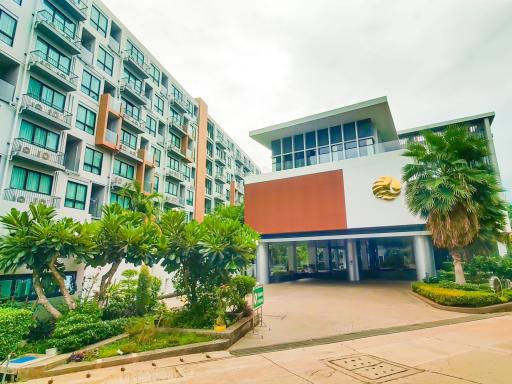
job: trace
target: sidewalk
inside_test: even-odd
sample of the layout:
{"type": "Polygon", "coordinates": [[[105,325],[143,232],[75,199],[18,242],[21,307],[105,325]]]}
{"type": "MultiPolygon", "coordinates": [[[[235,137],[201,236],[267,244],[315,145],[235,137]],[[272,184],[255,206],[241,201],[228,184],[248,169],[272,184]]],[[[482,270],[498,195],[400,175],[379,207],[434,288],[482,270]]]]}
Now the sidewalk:
{"type": "MultiPolygon", "coordinates": [[[[154,367],[151,362],[134,364],[124,367],[124,372],[118,367],[91,371],[88,379],[84,373],[53,377],[53,384],[109,383],[122,384],[152,383],[156,384],[189,383],[206,384],[217,383],[329,383],[350,384],[373,383],[410,384],[466,384],[470,383],[495,384],[508,384],[512,382],[512,314],[485,319],[406,332],[396,333],[310,347],[238,357],[233,357],[227,352],[185,356],[181,362],[178,358],[157,360],[154,367]]],[[[49,383],[48,378],[28,382],[34,384],[49,383]]]]}

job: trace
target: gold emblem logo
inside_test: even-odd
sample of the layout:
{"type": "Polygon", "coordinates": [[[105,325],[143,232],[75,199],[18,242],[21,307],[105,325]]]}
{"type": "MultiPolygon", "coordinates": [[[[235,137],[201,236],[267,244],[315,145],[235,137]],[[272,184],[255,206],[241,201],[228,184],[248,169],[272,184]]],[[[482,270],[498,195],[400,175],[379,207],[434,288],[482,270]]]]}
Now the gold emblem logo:
{"type": "Polygon", "coordinates": [[[394,177],[390,176],[384,176],[379,178],[373,183],[372,190],[375,197],[385,200],[394,200],[400,195],[401,191],[401,182],[394,177]]]}

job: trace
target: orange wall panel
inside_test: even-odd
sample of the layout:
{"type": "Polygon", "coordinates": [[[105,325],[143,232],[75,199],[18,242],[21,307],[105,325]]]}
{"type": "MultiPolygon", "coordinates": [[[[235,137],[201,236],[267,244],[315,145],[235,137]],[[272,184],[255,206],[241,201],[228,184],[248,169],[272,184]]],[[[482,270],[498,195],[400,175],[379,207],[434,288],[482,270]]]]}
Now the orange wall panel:
{"type": "Polygon", "coordinates": [[[195,186],[195,194],[194,217],[197,221],[201,222],[203,220],[205,212],[205,199],[206,159],[207,128],[208,116],[208,108],[206,103],[201,98],[196,98],[199,105],[198,127],[197,138],[196,171],[195,186]]]}
{"type": "Polygon", "coordinates": [[[343,229],[347,229],[343,176],[342,170],[326,172],[250,184],[245,185],[245,221],[257,231],[263,234],[310,232],[343,229]]]}

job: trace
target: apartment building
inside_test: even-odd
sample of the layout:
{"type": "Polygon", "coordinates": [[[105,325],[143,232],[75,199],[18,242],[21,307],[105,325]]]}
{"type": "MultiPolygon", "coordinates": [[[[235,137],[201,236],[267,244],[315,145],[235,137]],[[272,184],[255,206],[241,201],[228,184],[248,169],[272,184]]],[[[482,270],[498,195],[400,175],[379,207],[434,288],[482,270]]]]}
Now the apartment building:
{"type": "Polygon", "coordinates": [[[260,172],[254,163],[208,113],[208,106],[204,100],[192,97],[102,2],[87,0],[0,0],[0,120],[2,124],[0,147],[0,178],[1,214],[12,208],[25,209],[29,203],[43,202],[56,208],[59,215],[85,220],[99,218],[103,204],[114,202],[127,206],[128,202],[117,192],[128,182],[136,179],[144,192],[159,192],[163,197],[164,209],[183,209],[189,218],[200,220],[218,205],[241,203],[244,199],[244,176],[260,172]]]}
{"type": "Polygon", "coordinates": [[[406,203],[402,183],[402,168],[411,160],[403,156],[405,144],[423,140],[422,131],[442,132],[449,124],[464,123],[472,133],[486,137],[489,144],[489,160],[499,175],[491,131],[494,113],[488,113],[397,131],[386,96],[253,131],[249,135],[272,152],[273,172],[246,177],[245,221],[261,233],[256,262],[257,276],[260,283],[273,282],[315,276],[326,276],[353,281],[368,278],[384,278],[413,280],[435,275],[437,267],[448,258],[446,251],[434,248],[423,219],[411,214],[406,203]]]}

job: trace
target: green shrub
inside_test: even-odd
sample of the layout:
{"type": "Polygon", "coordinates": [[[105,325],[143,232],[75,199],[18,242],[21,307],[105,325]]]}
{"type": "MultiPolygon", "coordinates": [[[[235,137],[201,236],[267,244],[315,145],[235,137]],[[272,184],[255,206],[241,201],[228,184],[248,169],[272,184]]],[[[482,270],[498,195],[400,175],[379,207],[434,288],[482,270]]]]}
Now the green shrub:
{"type": "Polygon", "coordinates": [[[252,291],[256,284],[256,280],[253,277],[242,275],[238,276],[236,276],[231,279],[230,285],[232,285],[237,291],[240,296],[244,298],[249,294],[253,292],[252,291]]]}
{"type": "Polygon", "coordinates": [[[482,307],[501,303],[508,300],[505,298],[501,298],[497,295],[491,292],[483,291],[466,291],[458,289],[447,288],[441,287],[437,284],[427,284],[419,282],[412,283],[412,290],[420,295],[429,299],[439,304],[448,306],[469,307],[482,307]]]}
{"type": "Polygon", "coordinates": [[[151,283],[152,277],[148,266],[143,265],[140,270],[138,278],[137,285],[135,303],[136,312],[139,316],[143,316],[147,313],[150,300],[150,293],[151,283]]]}
{"type": "Polygon", "coordinates": [[[491,290],[488,284],[480,284],[470,283],[462,284],[458,284],[452,281],[441,281],[438,285],[443,288],[456,289],[466,291],[486,291],[491,292],[491,290]]]}
{"type": "Polygon", "coordinates": [[[10,353],[16,350],[17,346],[28,334],[33,324],[33,315],[31,311],[25,309],[7,308],[0,308],[0,359],[5,358],[10,353]]]}
{"type": "Polygon", "coordinates": [[[49,319],[40,319],[42,320],[36,318],[34,325],[32,326],[28,335],[27,336],[27,340],[31,342],[35,341],[44,340],[48,339],[51,335],[55,327],[55,321],[53,318],[49,319]]]}

